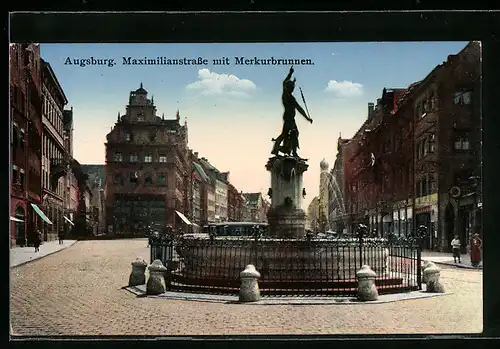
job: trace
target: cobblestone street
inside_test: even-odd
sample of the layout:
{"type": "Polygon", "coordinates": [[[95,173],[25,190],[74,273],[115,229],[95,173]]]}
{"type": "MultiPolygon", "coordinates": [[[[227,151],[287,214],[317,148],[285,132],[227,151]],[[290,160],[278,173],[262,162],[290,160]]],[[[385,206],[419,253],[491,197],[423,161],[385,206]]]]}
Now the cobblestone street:
{"type": "Polygon", "coordinates": [[[437,297],[380,304],[323,305],[258,305],[224,304],[151,298],[138,298],[121,287],[126,286],[131,269],[131,263],[138,255],[149,261],[149,251],[146,239],[140,240],[82,241],[62,251],[33,262],[11,269],[11,323],[14,334],[27,336],[44,335],[152,335],[157,336],[184,335],[263,334],[373,334],[396,333],[477,333],[482,331],[482,271],[442,266],[441,278],[446,290],[454,294],[437,297]]]}

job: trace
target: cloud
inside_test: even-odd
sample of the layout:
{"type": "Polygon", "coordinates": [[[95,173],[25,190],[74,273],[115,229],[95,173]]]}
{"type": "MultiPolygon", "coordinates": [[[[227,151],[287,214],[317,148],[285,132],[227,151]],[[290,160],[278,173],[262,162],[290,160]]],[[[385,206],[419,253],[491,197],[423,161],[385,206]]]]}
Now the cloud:
{"type": "Polygon", "coordinates": [[[342,81],[330,80],[325,90],[327,92],[335,93],[334,94],[339,97],[352,97],[361,96],[363,93],[363,86],[362,84],[349,81],[342,81]]]}
{"type": "Polygon", "coordinates": [[[256,85],[251,80],[241,79],[234,75],[230,74],[219,74],[214,72],[210,72],[207,68],[198,70],[198,74],[199,80],[191,83],[186,86],[186,89],[193,90],[199,90],[204,95],[220,95],[243,96],[248,96],[248,93],[256,89],[256,85]]]}

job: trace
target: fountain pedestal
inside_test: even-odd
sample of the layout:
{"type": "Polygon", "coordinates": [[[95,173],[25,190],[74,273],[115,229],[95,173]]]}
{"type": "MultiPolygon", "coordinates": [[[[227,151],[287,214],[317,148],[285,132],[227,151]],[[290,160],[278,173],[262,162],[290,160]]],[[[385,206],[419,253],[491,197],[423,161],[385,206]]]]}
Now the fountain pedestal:
{"type": "Polygon", "coordinates": [[[306,213],[302,208],[303,192],[303,174],[308,168],[307,160],[298,157],[286,156],[275,156],[270,158],[266,165],[266,169],[271,172],[271,206],[267,213],[269,231],[272,236],[276,236],[296,238],[304,237],[305,233],[306,213]]]}

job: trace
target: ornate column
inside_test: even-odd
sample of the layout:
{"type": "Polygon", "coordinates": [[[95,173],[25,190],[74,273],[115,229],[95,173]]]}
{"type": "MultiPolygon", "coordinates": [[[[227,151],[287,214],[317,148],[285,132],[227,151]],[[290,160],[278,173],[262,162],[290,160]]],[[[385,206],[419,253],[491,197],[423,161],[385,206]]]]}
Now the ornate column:
{"type": "Polygon", "coordinates": [[[280,156],[275,156],[270,158],[266,165],[266,169],[271,172],[271,206],[267,213],[269,228],[271,235],[279,236],[300,238],[305,235],[306,212],[302,209],[303,193],[303,174],[308,168],[307,160],[298,157],[280,156]]]}

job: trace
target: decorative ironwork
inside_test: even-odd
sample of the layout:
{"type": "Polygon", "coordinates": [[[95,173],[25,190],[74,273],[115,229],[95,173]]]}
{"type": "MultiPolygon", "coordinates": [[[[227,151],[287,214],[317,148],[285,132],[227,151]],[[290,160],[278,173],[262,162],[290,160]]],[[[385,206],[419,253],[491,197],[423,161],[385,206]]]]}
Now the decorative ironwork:
{"type": "Polygon", "coordinates": [[[172,234],[159,234],[150,237],[151,253],[151,260],[160,259],[168,269],[166,277],[167,288],[171,290],[234,294],[238,292],[240,283],[239,274],[248,264],[253,264],[262,276],[259,282],[262,295],[312,295],[316,294],[329,295],[355,296],[357,291],[356,273],[364,264],[368,264],[377,274],[376,283],[380,294],[399,292],[420,289],[420,244],[417,236],[380,238],[370,237],[366,225],[358,225],[356,237],[320,239],[313,235],[309,235],[302,239],[294,239],[265,237],[257,226],[252,235],[235,237],[220,237],[212,234],[207,238],[190,238],[172,234]]]}

